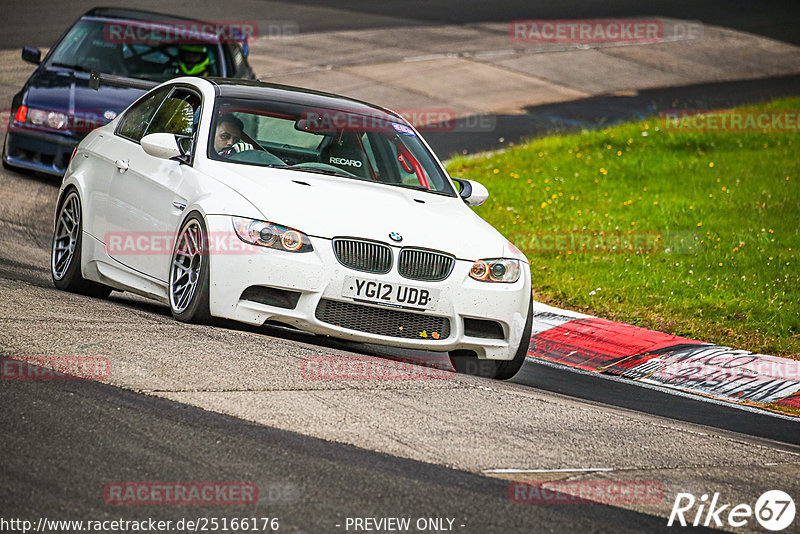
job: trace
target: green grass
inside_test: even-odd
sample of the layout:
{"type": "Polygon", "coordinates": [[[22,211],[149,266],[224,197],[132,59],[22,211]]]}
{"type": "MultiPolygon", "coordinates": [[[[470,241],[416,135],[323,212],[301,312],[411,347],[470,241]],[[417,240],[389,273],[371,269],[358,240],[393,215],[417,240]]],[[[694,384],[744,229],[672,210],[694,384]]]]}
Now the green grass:
{"type": "MultiPolygon", "coordinates": [[[[456,158],[447,163],[452,176],[478,180],[490,189],[490,199],[476,211],[525,252],[531,262],[533,291],[538,300],[615,320],[706,341],[771,354],[800,358],[800,267],[797,256],[800,243],[800,142],[797,133],[679,133],[662,131],[658,117],[647,121],[623,124],[603,130],[537,139],[498,153],[456,158]],[[595,239],[602,233],[626,236],[649,235],[656,240],[656,249],[637,246],[621,251],[584,252],[575,247],[552,249],[536,244],[543,235],[586,236],[595,239]]],[[[763,104],[758,109],[800,109],[800,97],[763,104]]]]}

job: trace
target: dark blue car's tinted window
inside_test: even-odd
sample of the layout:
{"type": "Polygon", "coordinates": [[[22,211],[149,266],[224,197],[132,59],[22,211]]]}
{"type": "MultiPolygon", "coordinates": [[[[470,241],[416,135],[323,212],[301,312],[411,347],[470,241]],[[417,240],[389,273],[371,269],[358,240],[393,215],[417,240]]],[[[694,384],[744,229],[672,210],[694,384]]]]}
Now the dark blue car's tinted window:
{"type": "MultiPolygon", "coordinates": [[[[79,20],[69,31],[52,55],[48,63],[49,66],[73,67],[77,70],[95,71],[122,76],[155,80],[160,81],[186,74],[187,65],[181,66],[181,54],[183,50],[194,47],[169,43],[149,42],[145,43],[136,42],[136,33],[127,34],[124,30],[126,23],[89,20],[79,20]],[[108,31],[112,23],[114,31],[108,31]]],[[[204,50],[204,68],[199,75],[216,76],[222,75],[218,44],[209,44],[201,46],[204,50]]]]}

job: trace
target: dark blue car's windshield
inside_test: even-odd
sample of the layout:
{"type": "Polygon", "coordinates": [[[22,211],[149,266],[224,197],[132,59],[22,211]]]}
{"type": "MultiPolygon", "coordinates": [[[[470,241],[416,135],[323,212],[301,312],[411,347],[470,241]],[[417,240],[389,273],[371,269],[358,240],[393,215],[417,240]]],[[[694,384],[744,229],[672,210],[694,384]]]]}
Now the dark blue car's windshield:
{"type": "MultiPolygon", "coordinates": [[[[77,22],[69,31],[48,60],[48,66],[70,68],[84,72],[96,71],[121,76],[161,81],[185,74],[215,76],[222,76],[219,53],[219,46],[215,44],[178,44],[142,38],[141,26],[135,26],[130,23],[118,21],[83,20],[77,22]],[[191,58],[193,62],[182,62],[187,57],[191,58]]],[[[156,36],[165,34],[153,30],[147,36],[156,36]]]]}

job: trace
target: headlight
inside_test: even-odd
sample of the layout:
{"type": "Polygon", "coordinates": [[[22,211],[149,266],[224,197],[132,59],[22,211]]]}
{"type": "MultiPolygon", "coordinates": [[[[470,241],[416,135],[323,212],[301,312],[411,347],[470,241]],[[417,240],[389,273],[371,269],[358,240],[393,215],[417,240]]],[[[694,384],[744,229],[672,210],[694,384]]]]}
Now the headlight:
{"type": "Polygon", "coordinates": [[[269,222],[238,217],[233,217],[232,221],[237,236],[246,243],[292,252],[309,252],[313,250],[309,237],[299,231],[269,222]]]}
{"type": "Polygon", "coordinates": [[[519,279],[520,271],[520,264],[518,260],[514,259],[488,259],[476,261],[473,265],[470,271],[470,277],[479,281],[490,282],[513,283],[519,279]]]}
{"type": "Polygon", "coordinates": [[[57,129],[66,129],[68,122],[68,118],[66,114],[51,111],[47,113],[47,125],[52,128],[57,129]]]}
{"type": "Polygon", "coordinates": [[[69,116],[63,113],[21,106],[18,110],[15,116],[15,121],[30,124],[34,126],[43,126],[55,129],[62,130],[68,128],[69,116]]]}

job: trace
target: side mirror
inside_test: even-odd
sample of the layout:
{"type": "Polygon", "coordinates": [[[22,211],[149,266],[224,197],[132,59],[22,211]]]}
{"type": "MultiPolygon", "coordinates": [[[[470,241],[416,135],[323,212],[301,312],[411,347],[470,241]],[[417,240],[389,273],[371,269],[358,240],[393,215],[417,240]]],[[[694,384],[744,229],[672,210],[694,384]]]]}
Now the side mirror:
{"type": "Polygon", "coordinates": [[[143,137],[140,142],[143,149],[146,153],[157,158],[166,159],[181,157],[183,154],[176,139],[175,135],[166,133],[153,133],[143,137]]]}
{"type": "Polygon", "coordinates": [[[41,53],[40,49],[34,47],[26,46],[22,50],[21,56],[24,61],[34,64],[39,65],[41,62],[41,53]]]}
{"type": "Polygon", "coordinates": [[[466,204],[470,206],[477,206],[483,204],[488,199],[489,193],[485,186],[476,181],[454,178],[450,178],[455,182],[459,184],[460,188],[459,195],[466,204]]]}

